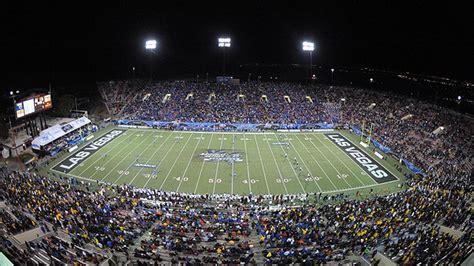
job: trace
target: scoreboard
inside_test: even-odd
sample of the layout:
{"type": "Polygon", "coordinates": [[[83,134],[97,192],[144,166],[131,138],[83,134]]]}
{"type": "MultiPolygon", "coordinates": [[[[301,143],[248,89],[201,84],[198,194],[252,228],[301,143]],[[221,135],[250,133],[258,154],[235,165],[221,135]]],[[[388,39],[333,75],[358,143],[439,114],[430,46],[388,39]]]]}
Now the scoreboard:
{"type": "Polygon", "coordinates": [[[15,101],[15,114],[17,119],[52,108],[52,102],[50,94],[36,94],[19,101],[15,101]]]}

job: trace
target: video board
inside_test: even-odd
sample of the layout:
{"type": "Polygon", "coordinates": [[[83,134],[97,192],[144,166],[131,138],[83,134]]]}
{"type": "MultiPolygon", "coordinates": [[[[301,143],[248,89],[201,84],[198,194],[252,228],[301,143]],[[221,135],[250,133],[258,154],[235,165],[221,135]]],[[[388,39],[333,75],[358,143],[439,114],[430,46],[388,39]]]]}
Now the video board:
{"type": "Polygon", "coordinates": [[[17,119],[52,108],[52,100],[50,94],[36,94],[22,100],[15,102],[15,113],[17,119]]]}

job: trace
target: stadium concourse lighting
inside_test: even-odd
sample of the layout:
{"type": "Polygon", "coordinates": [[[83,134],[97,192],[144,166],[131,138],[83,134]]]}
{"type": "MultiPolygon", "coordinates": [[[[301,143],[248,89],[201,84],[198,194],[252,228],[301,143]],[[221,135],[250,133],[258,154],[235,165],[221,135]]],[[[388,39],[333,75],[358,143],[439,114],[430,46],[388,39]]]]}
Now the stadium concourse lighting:
{"type": "Polygon", "coordinates": [[[314,50],[314,43],[312,42],[305,41],[303,42],[302,43],[302,50],[305,51],[309,51],[310,71],[310,76],[313,80],[312,67],[312,53],[314,50]]]}
{"type": "Polygon", "coordinates": [[[231,38],[227,37],[219,37],[218,40],[218,47],[223,49],[223,76],[225,76],[225,52],[226,48],[230,48],[231,46],[231,38]]]}

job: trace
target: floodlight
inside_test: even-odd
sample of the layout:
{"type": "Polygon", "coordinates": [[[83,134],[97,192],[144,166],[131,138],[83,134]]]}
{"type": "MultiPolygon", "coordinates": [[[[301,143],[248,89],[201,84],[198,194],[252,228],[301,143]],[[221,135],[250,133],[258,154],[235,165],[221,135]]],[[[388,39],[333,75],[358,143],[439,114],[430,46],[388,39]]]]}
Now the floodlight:
{"type": "Polygon", "coordinates": [[[17,90],[16,93],[19,94],[20,92],[21,91],[17,90]]]}
{"type": "Polygon", "coordinates": [[[145,48],[148,49],[156,49],[157,43],[157,41],[155,40],[150,40],[146,41],[146,43],[145,48]]]}
{"type": "Polygon", "coordinates": [[[458,96],[458,100],[461,100],[462,97],[460,96],[458,96]]]}
{"type": "Polygon", "coordinates": [[[373,78],[370,78],[370,82],[373,82],[374,81],[373,78]]]}
{"type": "Polygon", "coordinates": [[[306,42],[306,41],[302,43],[302,47],[303,51],[314,51],[314,43],[312,42],[306,42]]]}
{"type": "Polygon", "coordinates": [[[331,72],[334,72],[334,68],[331,68],[331,72]]]}
{"type": "Polygon", "coordinates": [[[13,91],[10,91],[10,95],[13,95],[13,91]]]}
{"type": "Polygon", "coordinates": [[[224,38],[218,38],[218,47],[231,47],[231,38],[226,37],[224,38]]]}

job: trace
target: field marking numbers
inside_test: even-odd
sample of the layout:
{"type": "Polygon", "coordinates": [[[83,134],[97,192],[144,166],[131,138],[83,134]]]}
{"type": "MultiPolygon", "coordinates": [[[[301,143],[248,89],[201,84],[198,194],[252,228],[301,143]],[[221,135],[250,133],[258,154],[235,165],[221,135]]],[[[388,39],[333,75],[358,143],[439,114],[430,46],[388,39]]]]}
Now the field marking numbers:
{"type": "MultiPolygon", "coordinates": [[[[340,176],[341,173],[338,168],[336,168],[332,162],[328,159],[324,153],[319,150],[317,146],[314,145],[313,141],[309,141],[328,162],[340,176]]],[[[343,179],[345,182],[349,187],[351,187],[353,186],[349,184],[345,178],[343,179]]],[[[331,151],[327,146],[323,146],[328,150],[334,155],[331,151]]],[[[322,142],[318,140],[320,142],[324,145],[323,142],[322,142]]],[[[305,134],[304,134],[305,136],[307,135],[305,134]]],[[[318,139],[317,137],[316,139],[318,139]]],[[[359,181],[360,183],[360,180],[359,181]]]]}
{"type": "Polygon", "coordinates": [[[248,179],[241,181],[245,184],[252,183],[250,184],[255,184],[260,181],[257,179],[252,179],[246,180],[248,179]]]}
{"type": "MultiPolygon", "coordinates": [[[[283,176],[280,169],[275,157],[275,156],[268,141],[265,141],[267,144],[269,148],[273,158],[274,162],[276,166],[276,168],[279,174],[280,178],[283,178],[283,176]]],[[[283,185],[285,189],[286,193],[287,195],[288,193],[288,191],[284,182],[282,182],[283,185]]]]}
{"type": "MultiPolygon", "coordinates": [[[[151,136],[151,134],[141,140],[140,144],[136,145],[131,151],[120,160],[112,170],[116,168],[117,166],[121,164],[122,161],[126,158],[142,144],[151,136]]],[[[153,147],[152,145],[149,145],[139,153],[137,157],[140,157],[148,148],[153,147]]],[[[128,172],[128,171],[135,163],[135,161],[134,160],[124,171],[124,172],[128,172]]],[[[123,175],[121,174],[113,183],[113,184],[117,184],[117,182],[121,179],[123,175]]],[[[112,171],[110,171],[106,176],[105,175],[101,181],[105,179],[112,171]]]]}
{"type": "MultiPolygon", "coordinates": [[[[339,156],[336,155],[334,151],[327,146],[323,141],[318,140],[327,150],[335,156],[336,156],[337,160],[339,160],[349,172],[351,172],[354,176],[361,184],[361,185],[365,185],[358,176],[358,175],[355,174],[353,170],[348,167],[343,160],[341,160],[339,156]]],[[[350,158],[350,156],[349,155],[338,148],[337,150],[339,153],[343,153],[346,156],[350,158]]],[[[362,170],[364,170],[356,163],[354,164],[362,170]]],[[[372,179],[372,183],[375,183],[374,179],[373,181],[372,179]]],[[[338,170],[337,172],[340,174],[340,173],[338,170]]],[[[331,165],[333,164],[330,161],[331,165]]]]}
{"type": "MultiPolygon", "coordinates": [[[[306,194],[306,191],[301,182],[299,178],[298,179],[298,175],[297,173],[293,167],[291,162],[289,158],[286,158],[286,160],[290,166],[290,167],[292,170],[304,194],[305,192],[306,194]]],[[[280,146],[281,150],[285,153],[285,150],[282,145],[277,145],[280,146]]],[[[269,147],[271,146],[268,143],[269,147]]],[[[300,159],[302,160],[301,156],[300,159]]],[[[296,152],[296,149],[295,150],[296,152]]]]}
{"type": "Polygon", "coordinates": [[[313,181],[317,181],[321,180],[321,177],[315,176],[311,176],[313,177],[309,177],[305,178],[305,181],[309,181],[307,182],[313,181]]]}
{"type": "MultiPolygon", "coordinates": [[[[199,186],[199,182],[201,178],[202,173],[204,166],[204,165],[206,161],[204,160],[202,160],[202,163],[198,178],[196,185],[195,184],[194,194],[196,194],[198,186],[199,186]]],[[[210,149],[213,136],[215,135],[213,134],[211,134],[211,138],[210,136],[209,141],[207,149],[208,150],[210,149]]]]}
{"type": "MultiPolygon", "coordinates": [[[[151,178],[156,179],[157,178],[157,174],[143,173],[142,175],[146,178],[151,178]]],[[[130,181],[129,185],[131,183],[130,181]]]]}
{"type": "MultiPolygon", "coordinates": [[[[117,152],[112,156],[110,158],[106,157],[100,156],[92,163],[84,169],[78,174],[80,176],[89,169],[96,164],[99,160],[104,159],[105,159],[104,164],[104,166],[108,164],[111,160],[120,154],[122,150],[124,150],[129,145],[122,145],[118,152],[117,152]]],[[[130,134],[130,136],[126,138],[115,144],[116,143],[111,143],[114,144],[112,147],[107,153],[111,152],[114,149],[127,140],[131,140],[134,135],[132,134],[130,134]]],[[[87,159],[89,159],[96,154],[93,154],[92,156],[87,159]]],[[[94,173],[90,176],[93,177],[95,173],[94,173]]],[[[107,147],[109,146],[105,146],[104,148],[107,147]]],[[[99,153],[95,153],[98,154],[99,156],[99,153]]]]}
{"type": "Polygon", "coordinates": [[[348,175],[346,174],[339,174],[338,173],[337,178],[342,179],[344,179],[348,177],[348,175]]]}
{"type": "MultiPolygon", "coordinates": [[[[328,175],[324,169],[320,164],[319,162],[313,155],[308,148],[301,140],[297,135],[296,138],[301,144],[307,152],[312,157],[314,162],[316,162],[316,163],[320,169],[321,169],[323,173],[327,178],[334,188],[334,189],[338,189],[337,188],[328,175]]],[[[319,151],[315,145],[311,142],[312,146],[313,145],[319,153],[319,151]]]]}
{"type": "MultiPolygon", "coordinates": [[[[167,180],[169,176],[181,155],[184,150],[185,147],[187,147],[187,145],[192,137],[192,134],[191,134],[184,145],[183,146],[180,151],[173,164],[170,168],[167,175],[166,176],[161,185],[159,189],[162,190],[163,186],[167,180]]],[[[181,137],[182,139],[182,136],[181,137]]]]}
{"type": "MultiPolygon", "coordinates": [[[[157,165],[157,169],[159,169],[160,166],[164,159],[172,149],[175,145],[178,142],[173,142],[171,146],[167,151],[164,156],[162,156],[157,165]]],[[[164,140],[160,146],[155,152],[159,150],[164,143],[174,134],[170,133],[166,139],[164,140]]],[[[145,183],[143,187],[145,188],[151,179],[150,177],[145,183]]]]}
{"type": "MultiPolygon", "coordinates": [[[[184,176],[183,177],[179,176],[177,177],[171,177],[177,181],[182,182],[186,182],[190,179],[188,177],[184,176]]],[[[178,192],[178,189],[177,190],[178,192]]]]}
{"type": "MultiPolygon", "coordinates": [[[[218,171],[220,163],[220,159],[217,163],[216,171],[215,175],[214,180],[217,180],[212,184],[214,184],[213,186],[213,190],[212,194],[214,195],[215,194],[215,190],[217,181],[218,171]]],[[[222,137],[218,139],[222,141],[221,142],[220,148],[222,151],[223,141],[225,139],[227,139],[223,137],[223,134],[222,137]]]]}
{"type": "MultiPolygon", "coordinates": [[[[311,176],[313,176],[313,174],[309,168],[306,164],[303,158],[298,151],[298,149],[294,149],[294,150],[300,159],[306,169],[311,176]]],[[[315,179],[314,182],[315,183],[319,190],[319,192],[322,192],[322,190],[320,186],[316,181],[315,179]]],[[[287,158],[288,162],[289,162],[289,160],[291,159],[287,158]]],[[[283,147],[282,148],[283,150],[283,147]]],[[[291,163],[290,164],[291,166],[291,163]]],[[[298,180],[299,182],[299,179],[298,180]]]]}
{"type": "MultiPolygon", "coordinates": [[[[201,142],[204,138],[201,133],[201,136],[194,139],[198,139],[198,141],[193,151],[186,167],[184,171],[183,176],[185,176],[191,163],[193,158],[196,153],[197,148],[201,142]]],[[[177,188],[176,191],[177,193],[181,187],[182,181],[188,181],[183,179],[185,178],[188,179],[187,177],[183,177],[179,183],[177,188]]]]}

